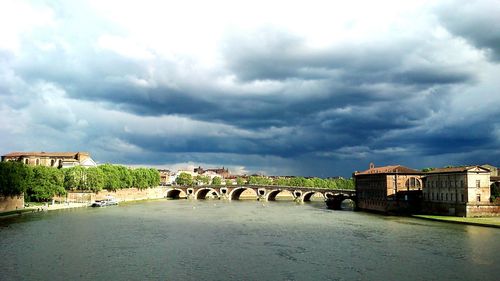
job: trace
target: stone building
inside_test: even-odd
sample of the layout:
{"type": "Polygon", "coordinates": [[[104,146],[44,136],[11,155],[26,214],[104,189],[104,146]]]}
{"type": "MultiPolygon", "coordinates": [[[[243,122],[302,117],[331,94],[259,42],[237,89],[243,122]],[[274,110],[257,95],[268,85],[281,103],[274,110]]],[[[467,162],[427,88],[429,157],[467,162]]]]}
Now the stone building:
{"type": "Polygon", "coordinates": [[[353,176],[355,183],[357,205],[358,209],[375,211],[387,213],[398,212],[408,212],[419,209],[421,200],[423,184],[422,180],[423,172],[411,169],[400,165],[377,167],[370,163],[369,169],[361,172],[355,172],[353,176]]]}
{"type": "Polygon", "coordinates": [[[1,161],[18,161],[28,165],[36,166],[41,165],[50,167],[63,168],[76,166],[93,167],[97,166],[94,160],[93,161],[88,152],[11,152],[1,157],[1,161]]]}
{"type": "Polygon", "coordinates": [[[172,184],[170,181],[170,177],[172,174],[170,170],[166,169],[158,169],[158,171],[160,175],[160,185],[162,185],[164,186],[172,184]]]}
{"type": "Polygon", "coordinates": [[[424,183],[425,186],[423,196],[424,201],[422,210],[426,213],[447,215],[468,216],[498,215],[499,208],[500,206],[496,206],[490,202],[490,184],[490,171],[482,166],[464,166],[462,167],[438,168],[426,173],[424,183]]]}
{"type": "Polygon", "coordinates": [[[198,168],[194,168],[194,172],[200,175],[205,175],[203,174],[207,173],[207,175],[215,173],[215,174],[219,175],[223,178],[225,178],[229,176],[230,174],[228,169],[223,167],[221,168],[215,168],[205,169],[200,166],[198,168]]]}

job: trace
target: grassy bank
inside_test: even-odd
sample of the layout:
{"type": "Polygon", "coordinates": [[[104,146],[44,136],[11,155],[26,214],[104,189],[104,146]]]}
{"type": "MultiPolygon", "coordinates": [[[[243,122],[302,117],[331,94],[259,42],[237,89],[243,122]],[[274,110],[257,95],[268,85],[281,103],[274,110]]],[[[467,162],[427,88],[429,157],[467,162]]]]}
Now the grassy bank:
{"type": "Polygon", "coordinates": [[[461,217],[447,216],[425,215],[413,215],[413,217],[417,218],[430,220],[444,222],[462,224],[473,225],[478,226],[493,227],[500,228],[500,217],[491,217],[471,218],[461,217]]]}

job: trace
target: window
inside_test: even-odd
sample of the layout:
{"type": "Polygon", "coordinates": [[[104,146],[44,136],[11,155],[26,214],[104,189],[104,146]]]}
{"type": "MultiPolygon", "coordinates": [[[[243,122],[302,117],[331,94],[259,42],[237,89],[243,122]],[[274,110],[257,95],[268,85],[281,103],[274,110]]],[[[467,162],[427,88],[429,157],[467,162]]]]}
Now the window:
{"type": "Polygon", "coordinates": [[[433,191],[431,195],[432,199],[433,201],[434,199],[434,193],[433,191]]]}
{"type": "Polygon", "coordinates": [[[40,165],[40,159],[36,159],[36,165],[40,165]]]}
{"type": "Polygon", "coordinates": [[[481,200],[481,196],[482,195],[478,194],[476,196],[476,201],[480,202],[481,200]]]}
{"type": "Polygon", "coordinates": [[[446,193],[446,201],[448,201],[448,193],[446,193]]]}
{"type": "Polygon", "coordinates": [[[476,188],[480,188],[480,180],[476,180],[476,188]]]}
{"type": "Polygon", "coordinates": [[[29,160],[28,159],[24,159],[24,164],[26,164],[26,166],[29,162],[28,163],[29,160]]]}
{"type": "Polygon", "coordinates": [[[405,183],[405,187],[408,189],[411,188],[420,187],[420,183],[416,178],[412,177],[408,179],[407,179],[405,183]]]}
{"type": "Polygon", "coordinates": [[[54,166],[55,162],[56,161],[52,159],[51,162],[51,166],[54,166]]]}
{"type": "Polygon", "coordinates": [[[464,196],[465,195],[461,194],[461,202],[464,202],[464,196]]]}
{"type": "Polygon", "coordinates": [[[445,200],[444,199],[444,195],[445,194],[441,193],[441,201],[445,200]]]}

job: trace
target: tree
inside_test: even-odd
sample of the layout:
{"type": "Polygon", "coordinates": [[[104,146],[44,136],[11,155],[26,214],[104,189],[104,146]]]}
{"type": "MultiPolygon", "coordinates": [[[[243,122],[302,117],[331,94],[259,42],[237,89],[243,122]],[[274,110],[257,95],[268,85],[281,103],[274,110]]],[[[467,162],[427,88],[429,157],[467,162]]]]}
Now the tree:
{"type": "Polygon", "coordinates": [[[119,170],[118,166],[117,166],[109,164],[99,165],[98,169],[102,171],[104,175],[104,179],[103,188],[108,189],[106,190],[113,191],[125,187],[124,183],[122,181],[120,168],[119,170]]]}
{"type": "Polygon", "coordinates": [[[212,185],[221,185],[222,183],[221,177],[217,177],[217,176],[213,178],[212,181],[212,185]]]}
{"type": "Polygon", "coordinates": [[[148,171],[149,171],[148,180],[149,187],[154,188],[152,187],[156,187],[160,185],[161,178],[160,174],[158,170],[153,168],[149,168],[148,171]]]}
{"type": "Polygon", "coordinates": [[[114,165],[115,168],[118,172],[119,177],[120,181],[120,187],[121,189],[126,188],[132,188],[134,184],[134,178],[132,174],[132,170],[126,167],[119,165],[114,165]]]}
{"type": "Polygon", "coordinates": [[[176,181],[177,184],[183,186],[189,186],[193,185],[193,179],[191,175],[192,174],[184,173],[179,173],[181,174],[177,176],[176,181]]]}
{"type": "Polygon", "coordinates": [[[195,175],[194,182],[198,184],[208,185],[210,182],[210,177],[208,176],[197,175],[196,177],[195,175]]]}
{"type": "Polygon", "coordinates": [[[64,187],[66,190],[85,189],[85,184],[86,172],[85,168],[84,168],[80,166],[77,166],[69,168],[63,170],[64,178],[64,187]]]}
{"type": "Polygon", "coordinates": [[[30,182],[32,175],[32,169],[24,164],[20,162],[13,162],[10,161],[6,162],[0,162],[0,195],[9,196],[20,195],[26,191],[30,182]]]}
{"type": "Polygon", "coordinates": [[[145,189],[149,187],[150,183],[150,180],[149,182],[148,177],[150,173],[148,169],[144,168],[139,168],[131,170],[134,180],[134,187],[138,188],[139,189],[145,189]]]}
{"type": "Polygon", "coordinates": [[[33,167],[33,176],[30,182],[26,197],[34,201],[48,201],[56,195],[62,195],[66,193],[64,186],[64,173],[60,170],[55,168],[42,166],[33,167]]]}
{"type": "Polygon", "coordinates": [[[95,192],[99,191],[103,189],[105,185],[105,176],[104,172],[100,169],[96,167],[91,167],[86,169],[86,177],[85,186],[87,190],[91,190],[95,192]]]}
{"type": "Polygon", "coordinates": [[[283,177],[278,177],[280,178],[275,179],[273,182],[274,185],[281,186],[290,186],[290,183],[288,179],[283,177]]]}
{"type": "Polygon", "coordinates": [[[240,186],[245,184],[245,182],[246,182],[244,178],[240,177],[239,177],[236,179],[237,185],[241,185],[240,186]]]}

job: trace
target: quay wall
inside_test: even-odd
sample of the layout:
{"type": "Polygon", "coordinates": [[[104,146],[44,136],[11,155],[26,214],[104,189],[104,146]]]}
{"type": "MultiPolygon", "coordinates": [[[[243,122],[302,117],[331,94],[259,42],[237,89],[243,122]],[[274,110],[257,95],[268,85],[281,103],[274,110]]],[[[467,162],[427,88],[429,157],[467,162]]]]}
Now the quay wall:
{"type": "Polygon", "coordinates": [[[90,203],[96,200],[101,200],[111,196],[112,197],[120,201],[130,201],[151,199],[155,199],[164,198],[166,195],[167,188],[163,187],[157,187],[155,188],[150,188],[141,190],[136,188],[121,189],[116,191],[111,191],[103,190],[96,193],[90,192],[72,191],[68,191],[67,195],[60,197],[56,197],[55,201],[65,202],[80,203],[90,203]]]}
{"type": "Polygon", "coordinates": [[[500,216],[500,204],[496,204],[491,204],[473,205],[469,205],[465,208],[467,208],[467,217],[473,217],[494,216],[500,216]]]}
{"type": "Polygon", "coordinates": [[[20,195],[16,196],[0,196],[0,212],[5,212],[14,210],[23,209],[24,207],[24,195],[20,195]]]}
{"type": "Polygon", "coordinates": [[[496,216],[500,216],[500,204],[496,202],[494,203],[467,204],[439,202],[424,202],[422,211],[426,214],[445,215],[457,216],[462,217],[479,217],[496,216]]]}

